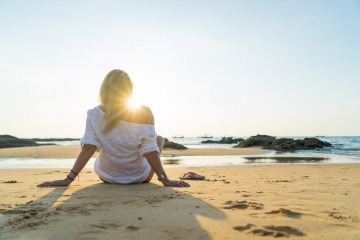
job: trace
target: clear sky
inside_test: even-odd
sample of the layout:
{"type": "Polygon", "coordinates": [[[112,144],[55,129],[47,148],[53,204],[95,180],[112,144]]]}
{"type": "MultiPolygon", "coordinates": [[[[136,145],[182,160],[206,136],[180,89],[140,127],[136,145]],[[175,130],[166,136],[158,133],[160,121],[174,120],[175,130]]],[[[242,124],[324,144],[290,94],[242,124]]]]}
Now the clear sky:
{"type": "Polygon", "coordinates": [[[246,136],[258,134],[267,134],[275,136],[338,135],[360,135],[360,1],[341,0],[335,1],[294,0],[232,1],[189,0],[175,1],[162,0],[96,1],[91,0],[37,1],[0,0],[0,134],[9,134],[20,137],[81,137],[84,131],[87,109],[98,105],[97,94],[102,80],[111,69],[120,68],[128,72],[134,84],[134,98],[139,102],[150,107],[155,115],[157,133],[167,137],[175,135],[197,136],[206,134],[220,136],[246,136]]]}

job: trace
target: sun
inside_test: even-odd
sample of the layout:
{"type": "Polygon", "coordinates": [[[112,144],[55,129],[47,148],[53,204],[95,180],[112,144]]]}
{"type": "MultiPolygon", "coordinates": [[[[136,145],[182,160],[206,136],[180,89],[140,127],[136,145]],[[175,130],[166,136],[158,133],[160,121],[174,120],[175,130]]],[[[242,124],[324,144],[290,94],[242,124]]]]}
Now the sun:
{"type": "Polygon", "coordinates": [[[139,107],[141,105],[139,99],[137,99],[137,98],[133,96],[134,97],[131,97],[128,101],[128,105],[132,108],[134,109],[139,107]]]}

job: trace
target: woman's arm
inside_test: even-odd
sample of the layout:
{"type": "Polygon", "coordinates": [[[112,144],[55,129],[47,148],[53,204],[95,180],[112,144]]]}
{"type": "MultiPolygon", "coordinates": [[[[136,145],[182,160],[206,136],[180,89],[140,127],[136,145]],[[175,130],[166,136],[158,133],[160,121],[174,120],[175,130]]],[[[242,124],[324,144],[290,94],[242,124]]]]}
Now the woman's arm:
{"type": "MultiPolygon", "coordinates": [[[[191,186],[187,183],[183,181],[173,181],[167,178],[167,177],[164,170],[160,160],[159,153],[155,151],[144,154],[144,155],[147,160],[160,181],[162,182],[164,186],[186,187],[187,187],[191,186]],[[163,176],[164,178],[160,177],[163,176]]],[[[142,121],[141,123],[145,124],[154,125],[155,123],[154,117],[150,109],[151,108],[145,107],[147,106],[142,106],[138,115],[141,116],[142,121]]],[[[159,147],[160,153],[161,151],[163,146],[159,147]]]]}
{"type": "Polygon", "coordinates": [[[61,180],[57,180],[48,182],[40,183],[42,184],[37,185],[38,187],[59,186],[67,186],[71,184],[72,182],[84,167],[96,150],[97,149],[95,145],[93,145],[85,144],[83,147],[76,160],[73,167],[65,179],[61,180]]]}
{"type": "Polygon", "coordinates": [[[153,170],[156,174],[161,182],[162,182],[164,186],[184,187],[188,187],[191,186],[187,183],[183,181],[173,181],[167,178],[167,177],[164,170],[160,160],[159,153],[157,152],[151,152],[143,155],[145,156],[145,157],[149,163],[153,170]],[[165,174],[165,176],[164,178],[160,178],[161,174],[162,175],[165,174]]]}

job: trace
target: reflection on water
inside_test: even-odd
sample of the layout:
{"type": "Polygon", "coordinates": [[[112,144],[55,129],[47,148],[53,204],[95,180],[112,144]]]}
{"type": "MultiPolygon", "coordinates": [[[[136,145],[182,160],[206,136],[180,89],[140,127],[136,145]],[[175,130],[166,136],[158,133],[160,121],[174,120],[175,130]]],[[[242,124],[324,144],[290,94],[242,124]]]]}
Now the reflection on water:
{"type": "Polygon", "coordinates": [[[349,148],[345,150],[352,151],[360,151],[360,148],[349,148]]]}
{"type": "Polygon", "coordinates": [[[330,160],[330,158],[322,157],[277,157],[273,156],[271,157],[243,157],[248,161],[244,162],[248,164],[257,163],[269,163],[273,162],[280,163],[305,163],[322,162],[330,160]]]}
{"type": "Polygon", "coordinates": [[[165,159],[167,160],[163,160],[163,164],[166,165],[179,165],[181,161],[180,159],[165,159]]]}
{"type": "MultiPolygon", "coordinates": [[[[161,160],[166,167],[195,167],[218,166],[256,165],[273,164],[360,164],[360,157],[339,156],[333,155],[316,155],[309,156],[309,154],[305,156],[293,155],[287,154],[287,156],[275,154],[268,154],[264,155],[253,156],[235,155],[213,156],[185,156],[161,155],[161,160]]],[[[74,159],[49,159],[27,158],[0,158],[0,169],[10,169],[37,168],[35,169],[44,168],[71,168],[74,163],[74,159]]],[[[95,158],[91,158],[85,167],[92,168],[95,158]]]]}
{"type": "Polygon", "coordinates": [[[166,158],[175,157],[175,155],[169,154],[161,154],[161,157],[166,158]]]}

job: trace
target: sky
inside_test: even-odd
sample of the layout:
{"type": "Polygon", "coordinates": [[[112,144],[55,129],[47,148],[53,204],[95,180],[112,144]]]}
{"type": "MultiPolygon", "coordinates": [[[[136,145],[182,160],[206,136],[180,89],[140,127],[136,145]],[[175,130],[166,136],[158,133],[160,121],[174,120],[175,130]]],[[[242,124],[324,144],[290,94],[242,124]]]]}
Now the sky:
{"type": "Polygon", "coordinates": [[[166,137],[177,135],[192,136],[208,135],[221,136],[249,136],[259,134],[278,136],[311,136],[318,135],[339,136],[360,136],[360,2],[356,0],[320,1],[308,0],[225,0],[185,0],[179,1],[157,0],[130,0],[126,1],[88,0],[38,1],[0,0],[0,134],[8,134],[19,137],[81,137],[84,133],[87,110],[98,105],[98,91],[104,76],[113,69],[122,69],[128,73],[134,85],[134,101],[150,107],[155,117],[156,132],[166,137]]]}

